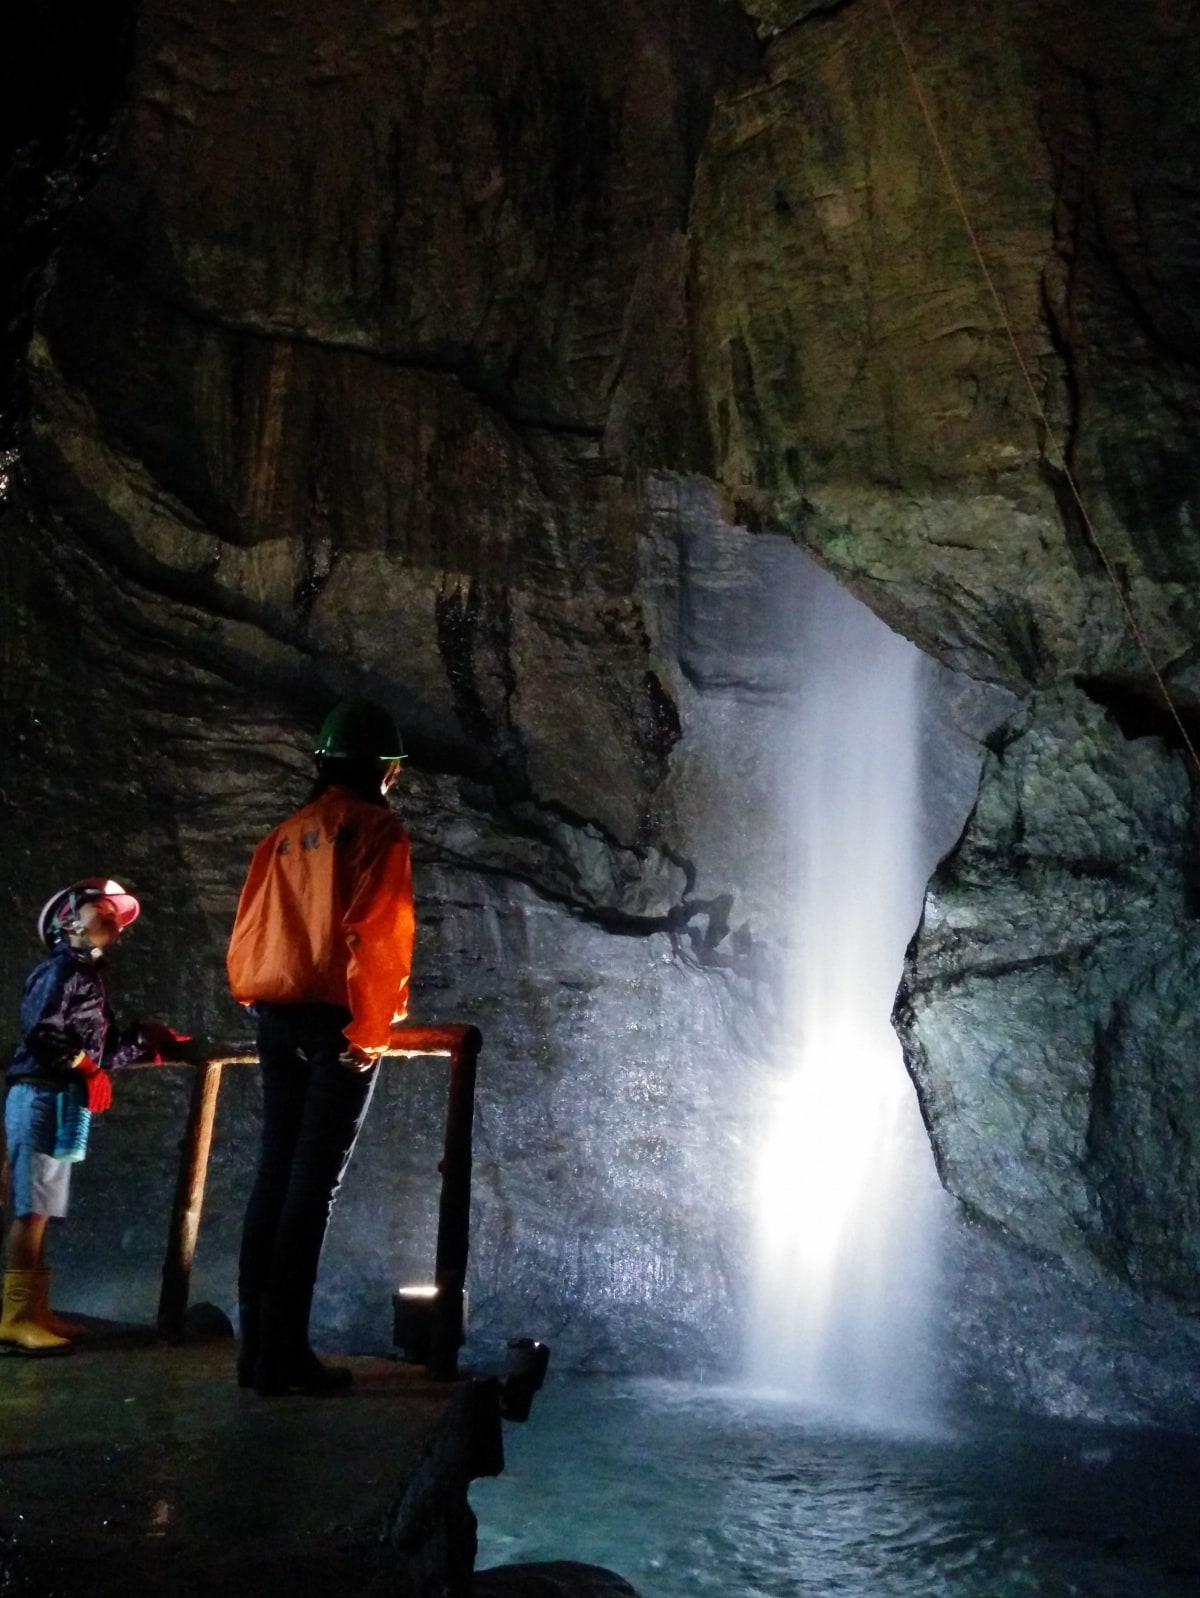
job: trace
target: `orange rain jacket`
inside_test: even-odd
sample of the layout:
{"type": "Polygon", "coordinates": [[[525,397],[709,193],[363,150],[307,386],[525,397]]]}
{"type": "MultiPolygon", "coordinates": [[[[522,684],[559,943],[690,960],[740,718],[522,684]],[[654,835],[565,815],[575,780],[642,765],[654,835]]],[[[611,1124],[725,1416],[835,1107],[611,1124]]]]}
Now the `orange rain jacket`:
{"type": "Polygon", "coordinates": [[[334,786],[286,820],[257,846],[242,890],[226,962],[231,992],[240,1003],[326,1003],[349,1008],[352,1018],[344,1029],[349,1042],[370,1053],[386,1047],[391,1022],[406,1015],[414,930],[409,839],[393,813],[334,786]]]}

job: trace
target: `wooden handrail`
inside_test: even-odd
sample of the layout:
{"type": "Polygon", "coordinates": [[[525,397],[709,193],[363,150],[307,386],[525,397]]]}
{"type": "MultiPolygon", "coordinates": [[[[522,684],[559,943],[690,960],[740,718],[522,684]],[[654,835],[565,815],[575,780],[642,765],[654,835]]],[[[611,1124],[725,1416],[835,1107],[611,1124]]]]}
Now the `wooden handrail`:
{"type": "MultiPolygon", "coordinates": [[[[435,1269],[436,1294],[427,1369],[432,1377],[451,1380],[457,1373],[457,1353],[462,1333],[469,1237],[473,1115],[477,1060],[483,1042],[479,1030],[471,1025],[418,1026],[394,1025],[385,1057],[448,1057],[450,1064],[445,1141],[439,1169],[442,1178],[435,1269]]],[[[190,1279],[202,1211],[222,1068],[258,1063],[258,1054],[252,1043],[193,1038],[181,1045],[178,1059],[161,1062],[166,1066],[186,1064],[196,1068],[172,1210],[157,1318],[159,1333],[170,1342],[184,1341],[190,1279]]]]}
{"type": "MultiPolygon", "coordinates": [[[[478,1028],[465,1024],[420,1026],[398,1023],[392,1026],[390,1040],[383,1057],[451,1057],[466,1045],[473,1035],[477,1053],[482,1041],[478,1028]]],[[[159,1062],[137,1061],[122,1069],[145,1069],[185,1065],[251,1065],[259,1063],[254,1042],[189,1038],[182,1044],[177,1057],[159,1062]]]]}

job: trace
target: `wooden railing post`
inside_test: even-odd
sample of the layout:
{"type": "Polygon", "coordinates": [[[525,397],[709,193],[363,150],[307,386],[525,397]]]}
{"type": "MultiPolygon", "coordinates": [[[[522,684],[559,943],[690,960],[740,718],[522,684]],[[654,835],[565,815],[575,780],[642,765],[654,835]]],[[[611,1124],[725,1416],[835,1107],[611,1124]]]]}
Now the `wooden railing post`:
{"type": "Polygon", "coordinates": [[[473,1123],[477,1065],[482,1039],[477,1029],[469,1026],[450,1055],[447,1115],[443,1158],[440,1164],[442,1179],[435,1264],[435,1295],[427,1372],[436,1379],[452,1379],[457,1373],[457,1355],[463,1332],[466,1274],[469,1248],[473,1123]]]}
{"type": "Polygon", "coordinates": [[[207,1060],[196,1066],[188,1118],[183,1139],[156,1322],[161,1336],[173,1343],[183,1342],[191,1272],[202,1211],[214,1121],[223,1065],[219,1061],[207,1060]]]}

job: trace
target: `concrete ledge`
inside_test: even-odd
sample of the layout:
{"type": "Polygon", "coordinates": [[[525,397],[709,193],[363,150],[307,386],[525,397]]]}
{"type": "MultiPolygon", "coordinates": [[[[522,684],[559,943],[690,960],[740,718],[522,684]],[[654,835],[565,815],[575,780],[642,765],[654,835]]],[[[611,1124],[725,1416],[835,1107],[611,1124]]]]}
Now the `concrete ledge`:
{"type": "Polygon", "coordinates": [[[423,1598],[468,1592],[475,1551],[475,1520],[466,1500],[468,1482],[503,1465],[497,1385],[467,1378],[437,1384],[415,1369],[387,1359],[349,1359],[356,1381],[350,1392],[327,1398],[290,1397],[266,1400],[236,1387],[232,1341],[167,1347],[151,1331],[101,1325],[69,1356],[41,1360],[7,1354],[0,1364],[0,1587],[72,1598],[126,1598],[130,1592],[169,1592],[175,1598],[277,1591],[289,1598],[338,1598],[373,1591],[423,1598]]]}

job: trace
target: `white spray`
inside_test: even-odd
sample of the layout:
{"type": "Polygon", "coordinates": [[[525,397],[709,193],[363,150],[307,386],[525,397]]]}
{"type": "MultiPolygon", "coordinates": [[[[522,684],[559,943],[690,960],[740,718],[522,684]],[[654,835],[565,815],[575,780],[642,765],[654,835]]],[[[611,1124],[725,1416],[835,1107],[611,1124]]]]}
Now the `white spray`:
{"type": "Polygon", "coordinates": [[[918,836],[919,652],[816,568],[802,608],[804,679],[792,762],[788,883],[795,919],[784,1050],[767,1113],[757,1166],[759,1234],[749,1344],[749,1378],[754,1384],[867,1420],[905,1423],[923,1418],[930,1373],[930,1299],[935,1281],[937,1192],[932,1159],[890,1017],[906,944],[919,915],[924,870],[918,836]]]}

